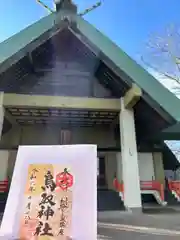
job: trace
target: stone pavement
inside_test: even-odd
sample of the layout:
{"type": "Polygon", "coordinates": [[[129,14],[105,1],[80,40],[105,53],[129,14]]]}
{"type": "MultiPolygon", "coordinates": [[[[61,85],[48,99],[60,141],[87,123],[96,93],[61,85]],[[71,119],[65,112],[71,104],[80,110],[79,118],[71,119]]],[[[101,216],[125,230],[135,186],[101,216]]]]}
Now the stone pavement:
{"type": "Polygon", "coordinates": [[[112,218],[111,213],[106,215],[110,217],[98,218],[99,222],[98,223],[98,240],[106,240],[110,239],[114,240],[123,239],[132,240],[130,239],[137,240],[142,240],[144,239],[149,240],[153,240],[157,239],[159,240],[180,239],[180,209],[166,209],[166,211],[155,211],[157,212],[150,211],[146,211],[150,214],[135,214],[124,212],[118,213],[112,218]]]}
{"type": "Polygon", "coordinates": [[[153,209],[146,214],[136,214],[125,212],[117,212],[115,215],[110,212],[105,215],[98,217],[98,220],[101,222],[116,224],[133,225],[143,226],[147,227],[160,228],[166,229],[179,230],[180,232],[180,208],[176,209],[175,208],[171,209],[166,209],[166,210],[162,212],[160,211],[156,211],[155,213],[154,209],[153,209]]]}
{"type": "Polygon", "coordinates": [[[116,230],[111,230],[102,228],[98,228],[98,240],[121,240],[119,239],[126,240],[167,240],[171,239],[174,240],[179,240],[180,238],[180,236],[173,236],[157,234],[145,233],[129,231],[125,231],[114,229],[116,230]]]}

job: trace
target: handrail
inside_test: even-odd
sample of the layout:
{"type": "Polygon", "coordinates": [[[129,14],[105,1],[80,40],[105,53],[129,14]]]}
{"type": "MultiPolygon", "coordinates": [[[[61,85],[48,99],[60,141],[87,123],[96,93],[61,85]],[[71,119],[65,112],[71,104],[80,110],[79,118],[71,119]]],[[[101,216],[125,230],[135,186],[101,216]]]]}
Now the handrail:
{"type": "Polygon", "coordinates": [[[157,181],[153,180],[151,181],[140,181],[140,184],[141,190],[154,190],[159,192],[162,200],[164,201],[164,185],[161,183],[157,181]]]}
{"type": "Polygon", "coordinates": [[[171,191],[175,191],[178,196],[180,197],[180,181],[176,181],[178,180],[174,181],[168,180],[168,186],[170,190],[171,191]]]}
{"type": "MultiPolygon", "coordinates": [[[[141,190],[153,190],[158,191],[163,202],[164,200],[164,188],[163,184],[157,181],[153,181],[155,180],[151,181],[140,181],[140,186],[141,190]]],[[[121,192],[124,194],[124,186],[123,182],[118,182],[117,178],[115,178],[113,182],[113,185],[116,191],[121,192]]]]}

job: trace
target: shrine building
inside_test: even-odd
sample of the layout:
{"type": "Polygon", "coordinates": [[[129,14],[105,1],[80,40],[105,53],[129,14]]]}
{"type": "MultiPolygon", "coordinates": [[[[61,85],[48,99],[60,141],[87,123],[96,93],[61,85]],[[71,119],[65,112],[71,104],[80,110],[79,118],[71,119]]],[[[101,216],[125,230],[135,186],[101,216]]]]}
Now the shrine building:
{"type": "Polygon", "coordinates": [[[128,209],[141,211],[143,202],[147,200],[146,195],[153,195],[158,204],[163,205],[168,204],[169,199],[175,202],[180,200],[180,195],[173,183],[166,194],[167,186],[165,179],[165,170],[174,170],[179,167],[179,163],[169,148],[164,144],[164,140],[180,140],[180,100],[177,98],[109,39],[77,13],[77,6],[70,1],[65,0],[56,4],[56,11],[43,18],[0,44],[0,132],[1,136],[0,145],[0,179],[1,183],[6,180],[10,183],[16,158],[17,150],[19,145],[47,145],[70,144],[96,144],[98,151],[97,159],[98,163],[97,190],[99,211],[128,209]],[[116,178],[117,184],[113,183],[116,178]]]}

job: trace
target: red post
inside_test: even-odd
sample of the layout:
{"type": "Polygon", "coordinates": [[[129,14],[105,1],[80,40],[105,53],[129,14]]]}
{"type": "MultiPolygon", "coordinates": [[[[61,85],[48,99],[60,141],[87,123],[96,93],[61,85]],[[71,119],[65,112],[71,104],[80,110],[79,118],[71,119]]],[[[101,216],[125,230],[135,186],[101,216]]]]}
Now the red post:
{"type": "Polygon", "coordinates": [[[164,188],[163,184],[160,184],[160,195],[163,202],[164,200],[164,188]]]}

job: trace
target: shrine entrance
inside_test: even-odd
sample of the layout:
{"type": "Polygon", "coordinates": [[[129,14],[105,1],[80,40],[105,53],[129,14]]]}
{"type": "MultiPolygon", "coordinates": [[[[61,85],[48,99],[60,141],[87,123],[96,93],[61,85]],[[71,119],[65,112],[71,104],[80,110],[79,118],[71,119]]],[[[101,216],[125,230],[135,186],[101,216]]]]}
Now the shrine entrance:
{"type": "Polygon", "coordinates": [[[97,159],[98,163],[97,178],[97,189],[107,189],[106,174],[106,170],[105,157],[98,157],[97,159]]]}

